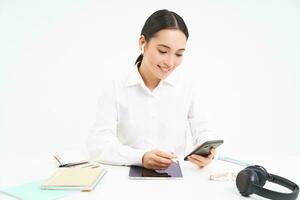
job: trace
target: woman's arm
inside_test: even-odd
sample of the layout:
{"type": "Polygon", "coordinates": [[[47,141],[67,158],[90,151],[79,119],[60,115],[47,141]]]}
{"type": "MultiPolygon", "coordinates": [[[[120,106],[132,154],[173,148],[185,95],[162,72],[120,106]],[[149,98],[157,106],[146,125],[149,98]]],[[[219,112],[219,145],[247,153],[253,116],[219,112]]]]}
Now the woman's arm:
{"type": "Polygon", "coordinates": [[[91,155],[92,159],[105,163],[109,164],[124,165],[142,165],[142,158],[146,151],[132,148],[128,146],[122,144],[119,140],[117,136],[117,132],[118,116],[117,109],[116,90],[114,84],[111,84],[111,86],[107,87],[101,92],[98,104],[98,109],[97,114],[96,121],[89,135],[87,142],[87,147],[91,155]]]}
{"type": "MultiPolygon", "coordinates": [[[[198,92],[199,91],[193,90],[191,93],[191,103],[189,109],[188,115],[188,119],[192,136],[193,144],[195,146],[197,146],[205,142],[214,138],[214,136],[212,128],[210,123],[209,122],[208,110],[207,108],[208,104],[205,99],[205,98],[200,96],[198,92]]],[[[189,160],[200,167],[203,167],[210,163],[211,161],[214,157],[216,153],[217,152],[213,149],[210,154],[206,157],[204,157],[199,155],[195,155],[195,154],[188,157],[189,160]]]]}

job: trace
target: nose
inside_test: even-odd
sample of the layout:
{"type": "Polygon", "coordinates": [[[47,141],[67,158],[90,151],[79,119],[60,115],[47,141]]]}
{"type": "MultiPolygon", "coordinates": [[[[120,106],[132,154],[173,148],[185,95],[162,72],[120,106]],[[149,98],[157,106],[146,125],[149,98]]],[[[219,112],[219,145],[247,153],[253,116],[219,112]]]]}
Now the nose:
{"type": "Polygon", "coordinates": [[[172,55],[168,56],[165,60],[164,64],[167,65],[168,68],[172,68],[175,64],[174,61],[174,59],[175,61],[174,56],[170,56],[172,55]]]}

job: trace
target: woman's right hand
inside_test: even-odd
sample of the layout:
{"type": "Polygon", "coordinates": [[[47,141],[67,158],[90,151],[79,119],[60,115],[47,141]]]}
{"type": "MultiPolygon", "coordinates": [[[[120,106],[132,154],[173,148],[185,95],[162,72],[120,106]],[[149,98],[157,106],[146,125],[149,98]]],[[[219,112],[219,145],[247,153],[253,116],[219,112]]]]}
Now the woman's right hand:
{"type": "Polygon", "coordinates": [[[170,159],[174,159],[178,157],[176,155],[172,153],[166,152],[156,149],[155,149],[145,153],[143,156],[142,163],[143,167],[147,168],[148,169],[164,169],[168,168],[173,161],[170,159]]]}

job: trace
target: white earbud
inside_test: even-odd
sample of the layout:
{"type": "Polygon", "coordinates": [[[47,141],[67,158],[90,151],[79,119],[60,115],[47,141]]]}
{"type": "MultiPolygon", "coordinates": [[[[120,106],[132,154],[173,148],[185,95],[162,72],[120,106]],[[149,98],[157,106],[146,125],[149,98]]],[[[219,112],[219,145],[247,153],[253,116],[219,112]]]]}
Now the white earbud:
{"type": "Polygon", "coordinates": [[[144,54],[144,43],[141,47],[141,54],[144,54]]]}

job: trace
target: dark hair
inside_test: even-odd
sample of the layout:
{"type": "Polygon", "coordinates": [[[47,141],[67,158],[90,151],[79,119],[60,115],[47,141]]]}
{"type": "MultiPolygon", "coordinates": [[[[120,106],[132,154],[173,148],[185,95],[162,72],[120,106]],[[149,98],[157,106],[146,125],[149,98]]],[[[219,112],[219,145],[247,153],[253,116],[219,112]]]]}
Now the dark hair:
{"type": "MultiPolygon", "coordinates": [[[[189,35],[187,27],[184,21],[179,15],[174,12],[164,9],[163,10],[159,10],[153,13],[146,21],[142,29],[141,34],[142,35],[144,36],[146,41],[148,42],[152,37],[154,37],[157,32],[164,29],[176,29],[182,31],[185,35],[187,40],[189,36],[189,35]]],[[[139,67],[143,58],[143,54],[140,54],[138,58],[136,60],[135,64],[139,67]]]]}

